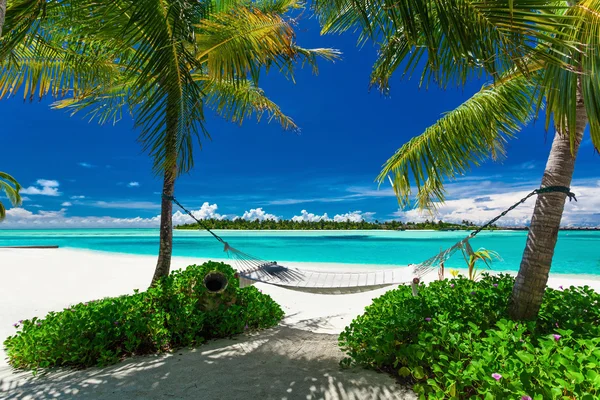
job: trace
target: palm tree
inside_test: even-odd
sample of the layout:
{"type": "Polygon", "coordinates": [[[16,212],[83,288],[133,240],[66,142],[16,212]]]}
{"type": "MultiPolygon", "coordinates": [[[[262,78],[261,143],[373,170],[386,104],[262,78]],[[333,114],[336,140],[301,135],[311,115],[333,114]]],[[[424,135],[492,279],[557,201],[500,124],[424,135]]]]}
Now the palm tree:
{"type": "MultiPolygon", "coordinates": [[[[8,198],[10,203],[14,206],[19,206],[23,203],[19,193],[21,187],[17,181],[10,175],[4,172],[0,172],[0,192],[4,192],[4,193],[8,198]]],[[[4,220],[6,216],[6,210],[2,202],[0,202],[0,221],[4,220]]]]}
{"type": "Polygon", "coordinates": [[[483,262],[486,267],[490,269],[494,259],[501,260],[500,256],[497,252],[481,248],[476,251],[474,251],[469,254],[465,251],[463,251],[463,255],[467,264],[468,270],[468,278],[473,281],[477,280],[481,274],[477,265],[478,262],[483,262]]]}
{"type": "Polygon", "coordinates": [[[0,0],[0,38],[2,35],[2,30],[4,23],[6,10],[7,4],[6,0],[0,0]]]}
{"type": "Polygon", "coordinates": [[[253,114],[259,118],[266,113],[287,129],[296,129],[295,124],[256,86],[262,72],[273,68],[291,77],[296,61],[306,61],[315,67],[316,57],[336,58],[337,52],[326,49],[309,50],[297,46],[294,39],[293,21],[283,15],[300,7],[298,0],[216,1],[174,0],[122,0],[106,2],[91,0],[74,0],[70,2],[48,2],[40,0],[17,0],[7,11],[5,40],[0,45],[0,60],[4,60],[0,86],[0,97],[22,89],[26,98],[38,95],[71,96],[56,103],[54,107],[82,111],[101,122],[118,121],[125,109],[131,113],[140,132],[139,141],[154,160],[154,172],[163,178],[159,254],[153,282],[169,273],[172,249],[172,201],[176,178],[193,167],[193,151],[195,144],[210,138],[205,126],[205,108],[209,107],[226,118],[239,123],[253,114]]]}
{"type": "MultiPolygon", "coordinates": [[[[576,155],[586,127],[590,127],[591,138],[596,149],[600,149],[600,84],[593,73],[600,67],[599,46],[600,4],[599,0],[582,0],[577,2],[534,0],[494,0],[483,2],[471,0],[451,0],[447,1],[421,0],[336,0],[332,2],[317,2],[316,8],[322,20],[325,32],[338,32],[357,27],[363,30],[361,40],[379,40],[379,56],[373,68],[372,81],[387,91],[389,78],[403,64],[405,74],[422,68],[421,82],[433,81],[442,86],[452,83],[464,84],[473,76],[490,75],[494,80],[454,110],[446,114],[433,125],[401,147],[385,164],[378,178],[380,183],[389,177],[402,207],[409,205],[412,186],[416,186],[416,200],[420,208],[432,210],[445,198],[444,182],[462,175],[485,160],[502,158],[505,153],[504,144],[532,120],[546,102],[546,127],[554,120],[556,133],[540,187],[558,186],[570,188],[576,155]]],[[[552,192],[538,194],[521,266],[512,295],[511,315],[518,319],[531,319],[537,315],[546,285],[567,193],[552,192]]]]}

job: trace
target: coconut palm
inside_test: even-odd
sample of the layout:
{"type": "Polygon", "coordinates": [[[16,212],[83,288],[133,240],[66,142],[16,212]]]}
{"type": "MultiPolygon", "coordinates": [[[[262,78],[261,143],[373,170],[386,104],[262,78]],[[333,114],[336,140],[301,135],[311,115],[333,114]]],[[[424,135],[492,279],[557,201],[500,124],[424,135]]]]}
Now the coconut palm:
{"type": "MultiPolygon", "coordinates": [[[[532,120],[545,102],[548,127],[553,118],[556,131],[541,186],[570,187],[577,153],[585,128],[589,125],[592,143],[600,150],[600,83],[593,73],[600,67],[600,0],[584,0],[576,2],[533,0],[495,0],[483,2],[471,0],[432,1],[410,0],[390,1],[336,0],[332,2],[316,2],[326,32],[337,32],[358,27],[362,33],[361,39],[379,41],[379,57],[374,65],[372,81],[387,91],[389,78],[402,65],[406,74],[422,69],[421,82],[433,81],[445,87],[450,82],[462,84],[474,76],[489,75],[494,79],[470,98],[403,146],[385,163],[378,179],[380,183],[390,179],[401,206],[407,206],[411,198],[411,186],[416,186],[416,200],[419,207],[432,210],[445,197],[444,183],[464,174],[487,159],[498,159],[505,155],[504,144],[532,120]]],[[[529,319],[537,315],[547,281],[567,193],[552,192],[538,194],[519,274],[513,291],[511,313],[514,318],[529,319]]]]}
{"type": "MultiPolygon", "coordinates": [[[[21,187],[17,181],[10,175],[4,172],[0,172],[0,193],[4,192],[10,203],[14,206],[19,206],[23,203],[19,193],[21,187]]],[[[1,201],[0,204],[0,221],[4,220],[6,216],[6,211],[5,207],[1,201]]]]}
{"type": "Polygon", "coordinates": [[[218,1],[168,0],[122,0],[106,2],[91,0],[73,0],[69,2],[37,0],[14,0],[9,6],[6,16],[4,46],[0,46],[0,60],[4,60],[0,86],[0,97],[22,89],[25,97],[50,94],[58,97],[68,93],[69,97],[56,102],[55,107],[81,111],[103,123],[120,119],[124,109],[131,113],[140,132],[139,141],[154,160],[154,172],[163,178],[159,254],[153,282],[169,273],[172,248],[172,201],[176,178],[192,169],[194,145],[210,137],[205,125],[205,108],[209,107],[230,120],[240,123],[248,116],[268,114],[288,130],[296,126],[257,86],[259,76],[266,70],[275,69],[291,77],[296,61],[306,61],[315,67],[316,57],[334,58],[337,52],[325,49],[308,50],[295,45],[293,20],[283,15],[301,6],[297,0],[218,1]]]}

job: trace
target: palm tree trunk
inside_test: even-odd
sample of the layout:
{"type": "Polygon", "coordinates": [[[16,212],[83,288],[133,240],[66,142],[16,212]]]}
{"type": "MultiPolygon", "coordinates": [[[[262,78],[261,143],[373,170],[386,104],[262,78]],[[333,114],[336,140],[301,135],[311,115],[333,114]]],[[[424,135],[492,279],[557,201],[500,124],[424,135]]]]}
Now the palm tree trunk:
{"type": "Polygon", "coordinates": [[[171,198],[174,194],[175,182],[177,175],[177,153],[176,140],[178,127],[178,123],[176,119],[167,117],[166,137],[167,145],[167,153],[165,163],[161,206],[160,235],[159,254],[151,286],[154,286],[159,279],[170,274],[173,240],[172,203],[171,198]]]}
{"type": "Polygon", "coordinates": [[[7,0],[0,0],[0,37],[2,37],[2,31],[5,19],[5,15],[7,6],[7,0]]]}
{"type": "MultiPolygon", "coordinates": [[[[534,319],[538,315],[548,278],[566,198],[566,193],[544,193],[538,195],[534,210],[523,256],[512,294],[510,314],[513,319],[524,320],[534,319]]],[[[541,187],[556,186],[570,187],[572,179],[577,153],[588,121],[580,85],[577,92],[575,143],[572,150],[570,143],[570,132],[557,129],[542,180],[541,187]]]]}
{"type": "Polygon", "coordinates": [[[173,235],[172,216],[172,202],[170,198],[174,193],[176,173],[177,173],[177,167],[175,163],[174,166],[164,172],[164,176],[161,206],[160,233],[159,255],[151,285],[153,286],[160,278],[168,275],[170,270],[172,251],[172,239],[173,235]]]}

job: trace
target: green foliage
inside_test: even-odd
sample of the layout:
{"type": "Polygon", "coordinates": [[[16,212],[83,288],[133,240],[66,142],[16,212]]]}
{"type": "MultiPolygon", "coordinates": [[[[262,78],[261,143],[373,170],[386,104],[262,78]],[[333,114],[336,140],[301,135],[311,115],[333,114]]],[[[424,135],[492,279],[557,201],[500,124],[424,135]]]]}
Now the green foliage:
{"type": "MultiPolygon", "coordinates": [[[[4,172],[0,172],[0,193],[4,193],[8,199],[10,203],[14,206],[20,206],[22,202],[19,192],[21,187],[17,181],[10,175],[4,172]]],[[[5,219],[6,213],[5,206],[0,201],[0,222],[5,219]]]]}
{"type": "Polygon", "coordinates": [[[491,263],[493,262],[494,258],[498,260],[502,260],[498,252],[481,248],[476,251],[468,255],[466,254],[463,248],[463,254],[468,267],[468,276],[470,280],[477,280],[481,274],[480,270],[478,266],[478,261],[483,262],[485,266],[489,269],[491,269],[491,263]]]}
{"type": "Polygon", "coordinates": [[[208,262],[201,265],[190,265],[184,270],[176,270],[147,291],[119,297],[81,303],[59,312],[51,312],[43,319],[34,318],[15,324],[20,330],[4,342],[10,365],[16,368],[36,370],[42,368],[65,366],[81,367],[102,366],[114,363],[128,356],[168,351],[178,347],[198,345],[209,339],[232,336],[248,330],[268,328],[277,324],[283,316],[283,311],[271,298],[253,287],[239,288],[239,282],[233,269],[225,263],[208,262]],[[219,294],[210,293],[202,283],[206,274],[218,270],[228,278],[228,286],[219,294]]]}
{"type": "Polygon", "coordinates": [[[498,160],[504,158],[506,142],[514,137],[538,115],[546,104],[546,129],[553,121],[560,133],[569,134],[573,150],[579,133],[586,127],[595,148],[600,149],[600,83],[596,77],[600,64],[600,0],[561,1],[541,0],[368,0],[315,0],[315,10],[325,33],[358,32],[359,42],[371,41],[380,49],[371,74],[371,82],[387,92],[393,74],[399,77],[418,77],[420,85],[434,83],[444,88],[453,84],[461,86],[485,76],[492,81],[467,100],[399,148],[385,163],[377,179],[380,184],[389,179],[402,207],[406,207],[414,200],[420,208],[432,210],[445,200],[447,182],[460,178],[489,159],[498,160]],[[575,111],[582,100],[585,107],[586,121],[575,111]]]}
{"type": "MultiPolygon", "coordinates": [[[[203,225],[211,229],[254,230],[417,230],[421,229],[442,230],[471,230],[477,228],[472,222],[464,221],[460,224],[456,223],[426,221],[417,223],[396,221],[374,222],[363,221],[357,222],[347,220],[340,222],[329,220],[316,221],[312,222],[306,221],[280,220],[276,221],[272,220],[258,220],[250,221],[238,218],[234,220],[220,219],[209,219],[203,221],[203,225]]],[[[190,230],[203,229],[196,223],[177,225],[176,229],[186,229],[190,230]]],[[[497,229],[495,224],[485,230],[497,229]]]]}
{"type": "Polygon", "coordinates": [[[538,321],[525,323],[508,320],[507,308],[515,278],[506,275],[493,276],[485,275],[478,283],[462,277],[458,279],[432,282],[429,286],[421,285],[418,298],[412,296],[410,287],[403,286],[380,297],[349,325],[339,338],[340,345],[348,356],[341,364],[355,364],[386,371],[414,384],[413,388],[422,399],[462,399],[471,398],[494,399],[519,399],[526,395],[536,399],[559,399],[568,398],[591,399],[600,397],[600,311],[597,306],[600,301],[600,295],[587,287],[562,290],[547,289],[538,321]]]}
{"type": "Polygon", "coordinates": [[[259,117],[265,114],[281,123],[285,129],[296,129],[295,124],[257,87],[261,70],[276,69],[291,78],[297,63],[307,63],[316,68],[317,57],[333,60],[339,57],[338,51],[327,49],[304,49],[296,44],[293,22],[287,15],[303,6],[296,0],[217,1],[211,2],[168,0],[120,0],[105,2],[91,0],[59,1],[15,0],[8,3],[4,35],[0,41],[0,98],[15,95],[21,90],[25,99],[50,96],[62,99],[53,106],[83,113],[101,123],[120,121],[125,111],[129,111],[140,131],[139,141],[153,159],[155,172],[168,171],[177,165],[180,173],[192,169],[194,144],[210,137],[205,125],[206,105],[226,118],[238,123],[254,114],[259,117]]]}

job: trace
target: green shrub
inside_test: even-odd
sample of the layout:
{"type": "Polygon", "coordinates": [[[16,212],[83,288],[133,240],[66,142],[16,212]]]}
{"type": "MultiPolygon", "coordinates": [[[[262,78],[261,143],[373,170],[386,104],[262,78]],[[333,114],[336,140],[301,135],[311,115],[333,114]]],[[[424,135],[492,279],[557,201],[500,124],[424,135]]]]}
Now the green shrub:
{"type": "Polygon", "coordinates": [[[526,323],[510,321],[507,312],[514,278],[504,275],[494,277],[485,275],[481,281],[475,282],[463,278],[433,282],[428,286],[420,285],[418,298],[412,296],[410,287],[400,287],[381,296],[350,324],[340,336],[340,345],[348,357],[342,361],[342,365],[355,364],[386,371],[413,384],[414,391],[423,399],[456,399],[471,398],[494,399],[561,399],[566,398],[589,399],[600,398],[600,295],[587,287],[562,290],[547,289],[538,321],[526,323]]]}
{"type": "Polygon", "coordinates": [[[124,296],[81,303],[59,312],[50,312],[45,318],[20,321],[16,325],[20,330],[13,336],[7,338],[4,343],[10,364],[16,368],[36,370],[42,368],[61,366],[87,367],[108,365],[131,355],[161,352],[184,346],[199,345],[208,339],[232,336],[248,330],[267,328],[276,325],[283,316],[283,312],[277,303],[254,287],[240,288],[235,272],[228,264],[208,262],[201,265],[192,265],[183,270],[177,270],[146,291],[124,296]],[[229,281],[225,290],[217,294],[211,293],[205,288],[203,281],[206,274],[215,271],[223,273],[229,281]]]}

